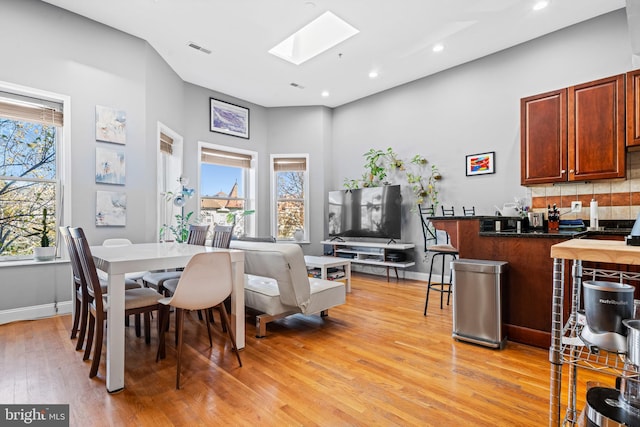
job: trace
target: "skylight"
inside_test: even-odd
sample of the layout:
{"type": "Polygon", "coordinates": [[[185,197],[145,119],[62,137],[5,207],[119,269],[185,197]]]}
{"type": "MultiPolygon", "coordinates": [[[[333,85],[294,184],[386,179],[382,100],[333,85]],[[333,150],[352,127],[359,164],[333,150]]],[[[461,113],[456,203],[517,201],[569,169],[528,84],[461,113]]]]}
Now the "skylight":
{"type": "Polygon", "coordinates": [[[268,51],[270,53],[294,64],[299,65],[308,60],[346,40],[359,32],[358,30],[338,17],[330,11],[327,11],[292,35],[268,51]]]}

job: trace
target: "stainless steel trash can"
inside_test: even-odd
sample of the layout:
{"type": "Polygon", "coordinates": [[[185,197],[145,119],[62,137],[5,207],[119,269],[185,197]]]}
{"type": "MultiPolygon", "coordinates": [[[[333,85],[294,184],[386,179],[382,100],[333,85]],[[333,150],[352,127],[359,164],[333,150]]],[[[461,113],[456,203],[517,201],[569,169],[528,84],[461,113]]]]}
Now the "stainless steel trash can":
{"type": "Polygon", "coordinates": [[[506,341],[506,334],[502,324],[502,301],[503,283],[509,263],[502,261],[476,260],[472,259],[459,259],[451,262],[451,266],[453,277],[453,335],[454,339],[465,341],[494,348],[504,348],[506,341]]]}

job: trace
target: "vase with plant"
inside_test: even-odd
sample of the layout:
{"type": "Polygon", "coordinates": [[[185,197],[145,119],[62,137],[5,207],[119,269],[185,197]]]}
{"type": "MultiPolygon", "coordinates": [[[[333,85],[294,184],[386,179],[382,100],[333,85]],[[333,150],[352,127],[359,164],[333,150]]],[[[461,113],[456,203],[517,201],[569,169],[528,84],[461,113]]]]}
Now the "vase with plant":
{"type": "Polygon", "coordinates": [[[160,229],[159,236],[161,241],[166,241],[168,232],[172,233],[176,243],[183,243],[187,241],[189,232],[189,225],[196,222],[193,216],[194,212],[192,211],[186,213],[184,208],[187,202],[194,194],[196,190],[187,187],[189,179],[181,175],[178,179],[180,186],[177,190],[166,192],[163,196],[171,208],[176,207],[180,208],[180,213],[174,215],[175,223],[163,224],[160,229]]]}
{"type": "Polygon", "coordinates": [[[32,233],[26,237],[38,236],[40,239],[40,246],[33,247],[34,259],[37,261],[49,261],[54,259],[56,250],[55,246],[51,246],[50,235],[52,231],[48,219],[48,213],[47,208],[43,208],[42,214],[42,218],[40,227],[34,227],[32,233]]]}

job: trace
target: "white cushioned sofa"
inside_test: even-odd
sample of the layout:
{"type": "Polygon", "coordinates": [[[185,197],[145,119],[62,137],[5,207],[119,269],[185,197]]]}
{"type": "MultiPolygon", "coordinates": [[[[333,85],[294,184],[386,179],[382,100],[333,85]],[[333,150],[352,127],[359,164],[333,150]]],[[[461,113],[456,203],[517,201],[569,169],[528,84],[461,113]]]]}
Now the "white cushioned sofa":
{"type": "Polygon", "coordinates": [[[302,250],[298,244],[252,242],[233,240],[229,247],[233,249],[245,250],[245,306],[261,313],[256,318],[256,337],[266,337],[266,323],[297,313],[308,315],[318,313],[322,316],[328,316],[328,309],[345,303],[346,299],[345,284],[341,282],[309,278],[302,250]]]}

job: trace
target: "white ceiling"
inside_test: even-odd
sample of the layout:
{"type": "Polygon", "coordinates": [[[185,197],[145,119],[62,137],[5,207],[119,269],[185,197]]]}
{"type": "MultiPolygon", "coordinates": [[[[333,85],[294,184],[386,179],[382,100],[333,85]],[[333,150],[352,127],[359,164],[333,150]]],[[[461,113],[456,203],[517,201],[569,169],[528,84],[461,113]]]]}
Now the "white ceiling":
{"type": "Polygon", "coordinates": [[[625,7],[625,0],[552,0],[547,8],[537,12],[531,10],[535,0],[81,0],[43,0],[52,4],[146,40],[184,81],[268,107],[316,105],[335,107],[504,49],[602,14],[625,7]],[[361,32],[326,52],[298,66],[269,54],[268,50],[329,9],[361,32]],[[213,51],[210,56],[187,46],[191,42],[213,51]],[[444,51],[435,54],[431,48],[436,42],[445,45],[444,51]],[[375,80],[368,77],[370,70],[377,70],[379,75],[375,80]],[[325,90],[331,94],[325,98],[320,95],[325,90]],[[294,88],[292,82],[305,88],[294,88]]]}

